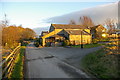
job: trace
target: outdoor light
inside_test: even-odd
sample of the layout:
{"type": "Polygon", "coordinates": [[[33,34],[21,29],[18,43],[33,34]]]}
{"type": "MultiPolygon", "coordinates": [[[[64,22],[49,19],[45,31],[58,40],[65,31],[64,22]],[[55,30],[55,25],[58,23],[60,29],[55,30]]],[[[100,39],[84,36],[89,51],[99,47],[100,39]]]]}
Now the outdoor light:
{"type": "Polygon", "coordinates": [[[102,37],[106,37],[106,34],[102,34],[102,37]]]}

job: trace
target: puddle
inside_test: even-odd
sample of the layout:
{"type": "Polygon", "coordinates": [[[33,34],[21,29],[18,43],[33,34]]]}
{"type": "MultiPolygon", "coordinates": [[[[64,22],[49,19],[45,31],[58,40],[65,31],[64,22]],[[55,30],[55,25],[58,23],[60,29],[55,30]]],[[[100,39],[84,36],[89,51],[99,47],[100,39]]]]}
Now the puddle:
{"type": "Polygon", "coordinates": [[[54,56],[52,55],[51,56],[47,56],[43,58],[45,59],[54,58],[54,56]]]}
{"type": "Polygon", "coordinates": [[[41,59],[42,61],[42,58],[40,57],[33,59],[28,59],[25,61],[32,61],[41,59]]]}

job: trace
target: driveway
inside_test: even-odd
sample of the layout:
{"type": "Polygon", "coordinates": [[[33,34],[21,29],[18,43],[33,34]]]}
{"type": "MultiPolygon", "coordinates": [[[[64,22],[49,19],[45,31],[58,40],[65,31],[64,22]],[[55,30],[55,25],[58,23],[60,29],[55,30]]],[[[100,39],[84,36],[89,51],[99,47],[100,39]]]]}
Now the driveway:
{"type": "Polygon", "coordinates": [[[25,78],[90,78],[89,76],[82,71],[81,71],[79,67],[80,67],[80,62],[83,57],[87,54],[97,50],[101,48],[102,47],[98,47],[89,49],[71,48],[55,47],[50,47],[38,48],[34,47],[33,43],[31,43],[27,46],[26,51],[25,57],[25,61],[26,69],[25,67],[26,72],[25,74],[25,78]]]}

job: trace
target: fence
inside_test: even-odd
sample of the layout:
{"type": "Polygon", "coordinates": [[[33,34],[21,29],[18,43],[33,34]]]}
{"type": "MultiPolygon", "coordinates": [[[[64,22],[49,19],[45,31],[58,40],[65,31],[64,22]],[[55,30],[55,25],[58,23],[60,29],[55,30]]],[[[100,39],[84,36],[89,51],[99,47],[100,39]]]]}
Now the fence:
{"type": "Polygon", "coordinates": [[[16,60],[18,55],[20,52],[19,53],[20,49],[20,45],[18,46],[11,52],[10,53],[10,54],[4,57],[3,58],[1,63],[0,64],[0,69],[2,69],[2,77],[5,78],[9,78],[11,74],[11,73],[13,70],[15,63],[16,60]]]}

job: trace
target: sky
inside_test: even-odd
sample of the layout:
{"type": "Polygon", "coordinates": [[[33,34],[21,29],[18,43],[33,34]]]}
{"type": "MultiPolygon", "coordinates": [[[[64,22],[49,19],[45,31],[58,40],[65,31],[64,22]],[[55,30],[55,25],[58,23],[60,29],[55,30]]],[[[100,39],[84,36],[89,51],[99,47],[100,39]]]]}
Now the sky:
{"type": "MultiPolygon", "coordinates": [[[[15,2],[14,0],[8,1],[9,0],[5,0],[1,2],[0,3],[0,20],[4,20],[4,14],[5,14],[8,16],[6,17],[9,22],[10,26],[12,24],[13,26],[13,24],[17,25],[21,25],[26,28],[28,27],[29,28],[34,29],[32,28],[45,27],[50,26],[51,23],[47,23],[46,20],[53,17],[58,16],[59,16],[73,12],[78,11],[79,11],[86,8],[93,7],[104,4],[111,3],[104,0],[106,2],[67,2],[69,1],[65,2],[49,2],[45,0],[46,2],[41,1],[37,2],[38,1],[31,1],[30,3],[30,0],[26,2],[23,2],[22,0],[19,2],[15,2]]],[[[114,2],[118,0],[116,0],[111,0],[111,2],[114,2]]]]}

